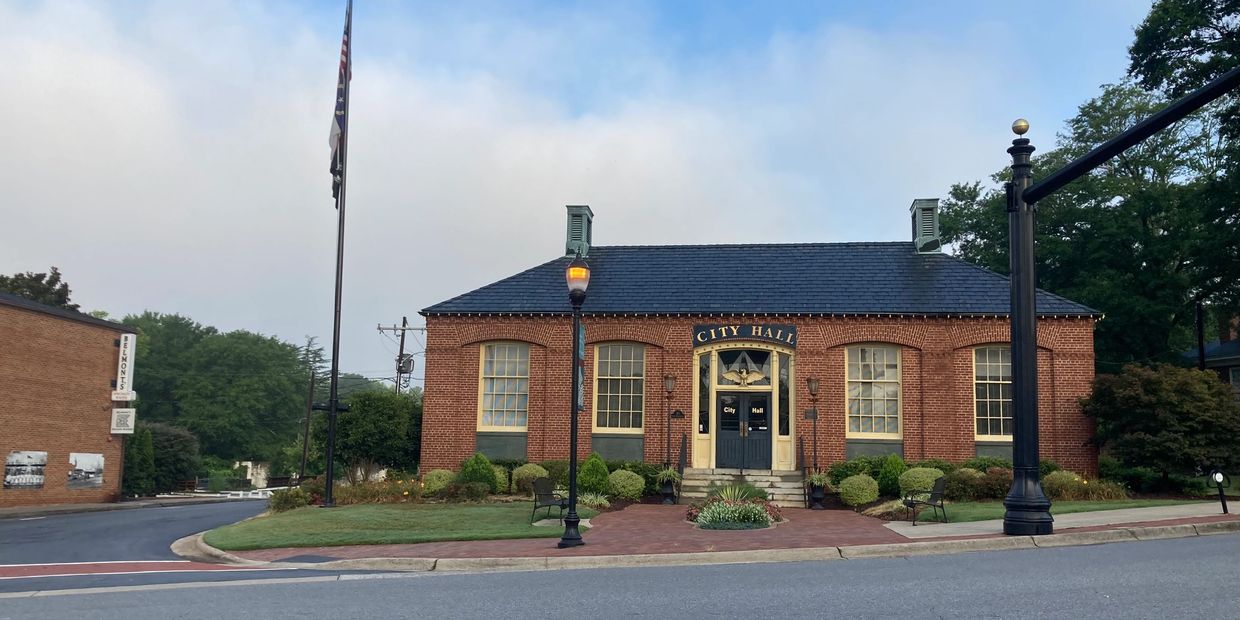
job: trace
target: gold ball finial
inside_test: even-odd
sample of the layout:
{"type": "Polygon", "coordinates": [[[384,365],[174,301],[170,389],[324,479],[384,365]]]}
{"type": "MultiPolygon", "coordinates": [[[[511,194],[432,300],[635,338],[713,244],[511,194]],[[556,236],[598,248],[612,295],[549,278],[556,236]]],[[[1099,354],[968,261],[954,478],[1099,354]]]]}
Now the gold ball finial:
{"type": "Polygon", "coordinates": [[[1026,119],[1020,118],[1014,121],[1011,127],[1012,131],[1017,135],[1023,136],[1029,130],[1030,126],[1029,122],[1026,119]]]}

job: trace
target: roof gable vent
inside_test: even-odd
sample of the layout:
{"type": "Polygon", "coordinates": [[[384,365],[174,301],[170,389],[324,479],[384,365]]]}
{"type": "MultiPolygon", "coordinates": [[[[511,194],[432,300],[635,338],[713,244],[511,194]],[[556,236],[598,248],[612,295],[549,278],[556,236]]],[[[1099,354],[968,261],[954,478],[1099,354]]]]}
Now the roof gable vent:
{"type": "Polygon", "coordinates": [[[912,240],[918,253],[938,253],[941,248],[938,213],[939,199],[915,199],[910,208],[912,223],[912,240]]]}
{"type": "Polygon", "coordinates": [[[566,255],[574,255],[579,253],[583,257],[587,257],[592,238],[592,223],[593,213],[588,205],[567,205],[566,255]]]}

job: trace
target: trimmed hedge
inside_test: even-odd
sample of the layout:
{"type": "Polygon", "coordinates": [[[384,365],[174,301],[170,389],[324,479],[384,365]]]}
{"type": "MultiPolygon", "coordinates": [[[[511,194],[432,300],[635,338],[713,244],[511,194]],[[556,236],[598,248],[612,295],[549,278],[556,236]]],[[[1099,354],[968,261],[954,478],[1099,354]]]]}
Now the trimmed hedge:
{"type": "Polygon", "coordinates": [[[530,463],[517,467],[512,473],[512,485],[515,492],[524,493],[533,493],[532,484],[534,480],[544,477],[549,477],[547,470],[537,464],[530,463]]]}
{"type": "Polygon", "coordinates": [[[858,474],[842,480],[839,486],[841,501],[848,506],[857,506],[874,502],[879,498],[879,484],[871,477],[865,474],[858,474]]]}
{"type": "Polygon", "coordinates": [[[495,493],[499,492],[499,481],[494,467],[483,453],[476,453],[462,463],[460,472],[457,477],[457,481],[463,484],[474,483],[481,483],[486,485],[490,492],[495,493]]]}
{"type": "Polygon", "coordinates": [[[306,506],[310,504],[310,494],[300,487],[289,488],[273,491],[269,498],[269,509],[273,512],[281,512],[306,506]]]}
{"type": "Polygon", "coordinates": [[[961,467],[947,474],[944,494],[946,499],[956,501],[968,501],[977,499],[978,484],[983,475],[980,471],[969,468],[961,467]]]}
{"type": "Polygon", "coordinates": [[[625,470],[615,470],[609,476],[609,487],[611,495],[618,498],[632,500],[636,500],[641,498],[646,484],[644,479],[640,474],[625,470]]]}
{"type": "Polygon", "coordinates": [[[929,493],[938,479],[944,476],[943,472],[936,468],[919,467],[909,469],[899,476],[898,483],[901,496],[905,496],[912,492],[923,493],[929,493]]]}
{"type": "Polygon", "coordinates": [[[659,464],[647,463],[640,461],[607,461],[606,464],[610,472],[614,472],[618,470],[623,470],[630,471],[639,475],[644,479],[645,483],[643,490],[643,496],[655,496],[660,494],[659,484],[656,477],[663,467],[659,464]]]}
{"type": "Polygon", "coordinates": [[[548,477],[554,482],[556,486],[563,487],[568,487],[568,470],[569,468],[567,460],[548,460],[537,463],[547,471],[548,477]]]}
{"type": "Polygon", "coordinates": [[[454,482],[456,475],[454,472],[444,469],[437,469],[424,474],[422,480],[422,486],[423,494],[427,496],[432,496],[440,494],[446,486],[454,482]]]}
{"type": "Polygon", "coordinates": [[[579,468],[577,484],[580,492],[585,493],[607,494],[609,487],[608,470],[600,455],[593,452],[579,468]]]}
{"type": "Polygon", "coordinates": [[[900,494],[899,477],[907,470],[907,466],[903,459],[897,454],[890,454],[884,460],[876,480],[879,486],[880,494],[886,496],[896,496],[900,494]]]}
{"type": "Polygon", "coordinates": [[[493,464],[492,466],[494,471],[497,483],[494,492],[499,493],[508,493],[510,490],[510,482],[508,469],[504,466],[493,464]]]}

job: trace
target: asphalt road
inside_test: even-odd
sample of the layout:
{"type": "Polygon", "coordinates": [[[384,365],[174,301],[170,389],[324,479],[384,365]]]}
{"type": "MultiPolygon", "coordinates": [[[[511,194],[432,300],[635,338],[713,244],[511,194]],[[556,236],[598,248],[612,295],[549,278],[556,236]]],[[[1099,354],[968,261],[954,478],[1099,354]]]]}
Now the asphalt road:
{"type": "Polygon", "coordinates": [[[507,617],[594,618],[770,618],[774,617],[925,618],[1088,618],[1133,620],[1143,618],[1240,618],[1240,534],[1077,547],[991,552],[954,555],[799,563],[471,574],[421,574],[330,577],[317,581],[183,585],[161,590],[146,589],[88,594],[64,593],[48,597],[0,598],[0,620],[33,618],[116,619],[134,620],[188,618],[503,618],[507,617]]]}

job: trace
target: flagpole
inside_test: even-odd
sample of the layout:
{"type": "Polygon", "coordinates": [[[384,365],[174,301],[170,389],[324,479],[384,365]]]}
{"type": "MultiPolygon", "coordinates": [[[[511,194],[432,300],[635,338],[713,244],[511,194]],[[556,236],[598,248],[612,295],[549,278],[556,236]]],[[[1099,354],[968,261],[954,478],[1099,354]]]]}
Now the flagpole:
{"type": "Polygon", "coordinates": [[[343,72],[344,126],[339,139],[340,182],[336,205],[338,215],[337,248],[334,298],[334,310],[328,420],[328,434],[326,452],[326,477],[323,507],[334,507],[333,489],[334,485],[334,447],[336,419],[339,408],[338,382],[339,374],[339,355],[345,228],[345,216],[347,175],[348,113],[351,76],[352,43],[351,38],[352,0],[348,0],[345,30],[345,67],[343,72]]]}

